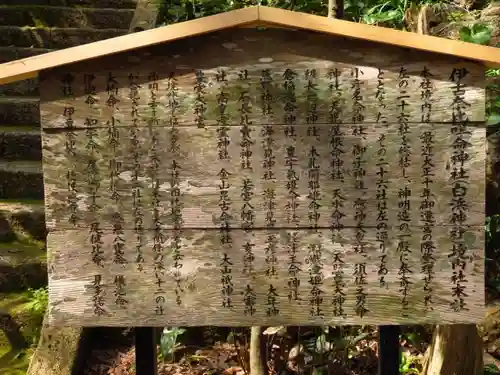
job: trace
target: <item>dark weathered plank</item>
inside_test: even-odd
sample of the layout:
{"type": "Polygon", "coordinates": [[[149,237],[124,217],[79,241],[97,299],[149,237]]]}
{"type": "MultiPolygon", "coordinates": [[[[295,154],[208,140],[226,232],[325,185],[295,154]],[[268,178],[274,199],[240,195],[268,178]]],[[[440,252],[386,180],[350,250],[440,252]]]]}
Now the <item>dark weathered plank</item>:
{"type": "MultiPolygon", "coordinates": [[[[109,138],[109,130],[99,129],[91,133],[81,130],[74,132],[75,156],[68,156],[65,149],[68,133],[44,134],[44,170],[47,225],[54,231],[77,227],[89,227],[96,219],[103,228],[111,228],[115,223],[114,212],[120,212],[126,228],[133,229],[136,218],[141,216],[144,228],[155,228],[153,200],[156,177],[159,182],[157,192],[162,225],[171,228],[174,224],[173,208],[179,207],[184,228],[215,228],[221,225],[221,169],[228,172],[230,226],[241,228],[247,218],[242,216],[245,181],[251,181],[249,202],[253,208],[254,227],[266,227],[270,223],[265,219],[271,210],[278,227],[312,226],[329,227],[336,221],[332,216],[337,201],[343,204],[337,210],[345,215],[340,221],[345,226],[356,226],[356,198],[366,199],[366,217],[362,221],[364,226],[377,226],[381,203],[387,204],[386,219],[390,225],[397,225],[401,199],[399,191],[407,185],[411,191],[408,211],[412,225],[422,225],[425,155],[426,134],[430,134],[431,190],[435,225],[450,225],[453,180],[452,147],[455,138],[448,124],[413,124],[406,135],[410,149],[409,165],[404,176],[400,163],[401,135],[397,125],[382,126],[366,124],[364,137],[353,136],[356,125],[316,126],[317,136],[309,135],[312,130],[308,125],[295,126],[296,139],[285,135],[286,126],[272,126],[272,156],[269,152],[267,128],[251,126],[248,130],[252,142],[249,155],[241,145],[243,140],[242,126],[235,126],[228,130],[228,160],[220,160],[218,127],[200,129],[192,127],[166,128],[156,128],[153,132],[158,141],[156,151],[159,162],[157,176],[152,170],[152,133],[148,128],[116,130],[115,138],[109,138]],[[290,180],[287,151],[290,146],[295,147],[295,164],[292,169],[297,179],[297,222],[289,221],[290,180]],[[359,147],[366,148],[361,158],[365,175],[359,178],[356,174],[357,167],[353,153],[359,147]],[[179,191],[178,203],[172,202],[172,177],[174,160],[179,191]],[[96,177],[101,181],[95,199],[100,208],[92,212],[92,182],[96,177]],[[67,171],[73,173],[75,180],[76,199],[71,199],[72,189],[68,189],[67,171]],[[388,162],[384,169],[386,184],[380,184],[380,160],[388,162]],[[274,208],[269,209],[268,188],[274,191],[274,208]],[[356,189],[357,178],[363,182],[365,190],[356,189]],[[115,152],[109,142],[116,138],[118,143],[115,152]],[[309,216],[316,210],[320,215],[317,221],[309,216]],[[275,164],[268,167],[265,162],[271,157],[275,164]],[[177,148],[172,152],[172,133],[177,148]],[[69,222],[74,213],[77,219],[76,223],[69,222]],[[319,185],[311,185],[317,175],[319,185]],[[141,199],[133,199],[138,189],[141,199]],[[95,170],[88,169],[95,161],[95,170]],[[313,188],[318,194],[312,199],[313,188]],[[344,151],[335,156],[335,150],[344,151]],[[311,206],[315,200],[319,207],[311,206]]],[[[484,182],[485,128],[469,126],[465,138],[469,144],[465,151],[469,158],[464,165],[469,183],[465,199],[468,204],[466,225],[481,225],[484,221],[484,182]]]]}
{"type": "Polygon", "coordinates": [[[483,258],[483,229],[479,227],[469,229],[464,236],[468,249],[463,257],[467,282],[462,282],[468,297],[464,297],[466,310],[455,312],[451,309],[453,282],[449,256],[452,250],[447,230],[438,227],[434,231],[435,249],[431,284],[425,283],[426,271],[422,274],[421,229],[414,228],[409,239],[411,252],[404,253],[403,261],[407,266],[402,277],[398,235],[398,228],[389,228],[385,264],[387,271],[384,287],[380,286],[381,253],[375,230],[366,230],[364,256],[357,251],[355,230],[343,230],[332,239],[332,231],[297,231],[295,251],[291,245],[291,232],[283,230],[246,232],[239,230],[231,231],[232,245],[222,245],[218,231],[208,230],[187,231],[179,233],[179,246],[175,246],[174,231],[164,232],[165,242],[153,249],[153,231],[143,233],[140,251],[141,271],[138,270],[136,233],[126,230],[120,237],[124,238],[123,256],[127,264],[114,263],[113,244],[117,235],[107,231],[102,234],[103,262],[101,266],[94,264],[89,232],[83,230],[49,234],[50,281],[49,302],[50,323],[58,325],[121,326],[213,325],[224,326],[253,325],[297,325],[306,321],[310,324],[337,324],[470,323],[480,321],[484,315],[483,258]],[[361,318],[356,311],[356,267],[366,267],[361,286],[366,294],[364,306],[369,311],[361,318]],[[345,317],[335,317],[335,274],[345,298],[342,308],[345,317]],[[102,315],[95,315],[93,298],[96,294],[95,275],[100,275],[100,289],[102,315]],[[404,275],[411,283],[407,288],[407,317],[403,316],[401,279],[404,275]],[[232,288],[230,296],[232,308],[223,308],[222,282],[230,283],[232,288]],[[255,295],[255,314],[245,313],[245,298],[250,296],[247,285],[255,295]],[[128,302],[117,306],[116,283],[118,274],[123,276],[122,298],[128,302]],[[314,301],[311,272],[318,276],[321,301],[314,301]],[[296,278],[301,281],[297,293],[301,301],[287,299],[296,278]],[[425,309],[425,295],[431,296],[433,310],[425,309]],[[311,308],[318,305],[324,317],[312,315],[311,308]],[[291,263],[302,269],[293,276],[289,272],[291,263]],[[269,297],[270,284],[276,289],[276,301],[269,297]],[[163,306],[163,316],[156,313],[157,304],[163,306]],[[338,273],[340,261],[344,262],[342,274],[338,273]],[[157,292],[158,278],[164,290],[157,292]],[[162,263],[164,270],[158,274],[158,263],[162,263]],[[276,316],[272,311],[273,303],[279,311],[276,316]],[[269,247],[269,236],[277,245],[269,247]],[[424,291],[425,284],[433,289],[429,292],[424,291]],[[247,242],[254,243],[252,247],[245,246],[247,242]],[[230,263],[224,260],[225,252],[230,263]]]}
{"type": "Polygon", "coordinates": [[[292,93],[296,100],[296,120],[300,123],[314,117],[317,123],[330,123],[333,112],[339,121],[352,122],[398,121],[401,110],[401,97],[405,96],[405,114],[410,122],[422,122],[422,106],[425,102],[431,105],[425,108],[426,120],[436,122],[452,122],[451,110],[458,82],[461,86],[461,95],[467,103],[465,110],[470,121],[484,121],[484,68],[477,64],[425,54],[417,55],[403,49],[349,41],[302,32],[279,30],[256,31],[249,29],[223,32],[182,41],[182,47],[177,43],[146,49],[125,55],[113,56],[111,61],[107,58],[71,66],[69,70],[57,70],[45,73],[41,77],[42,127],[65,127],[64,108],[72,105],[75,111],[73,127],[85,127],[85,118],[92,117],[103,127],[111,114],[107,109],[109,76],[113,77],[113,96],[117,101],[114,114],[123,127],[129,121],[133,105],[143,125],[153,117],[149,104],[152,98],[148,82],[153,79],[158,83],[154,88],[157,104],[155,116],[158,125],[165,125],[170,121],[172,92],[176,90],[175,111],[179,124],[192,124],[196,121],[195,109],[201,100],[206,102],[203,121],[205,125],[216,124],[220,112],[217,98],[222,89],[228,101],[225,113],[229,124],[240,124],[241,91],[248,90],[249,119],[256,125],[268,123],[281,124],[285,122],[285,109],[292,93]],[[64,98],[62,78],[72,75],[72,99],[64,98]],[[142,87],[133,95],[139,98],[132,105],[130,75],[134,75],[134,85],[138,84],[142,87]],[[90,86],[95,89],[92,111],[86,103],[90,86]],[[316,95],[317,104],[314,116],[309,112],[311,95],[316,95]],[[203,93],[197,96],[197,79],[203,79],[203,93]],[[269,104],[274,114],[263,116],[261,110],[269,104]],[[85,75],[95,75],[91,85],[85,85],[85,75]],[[463,68],[468,73],[457,82],[463,68]],[[334,100],[338,109],[331,109],[334,100]],[[270,82],[263,87],[260,82],[270,82]],[[269,69],[269,75],[262,72],[269,69]]]}

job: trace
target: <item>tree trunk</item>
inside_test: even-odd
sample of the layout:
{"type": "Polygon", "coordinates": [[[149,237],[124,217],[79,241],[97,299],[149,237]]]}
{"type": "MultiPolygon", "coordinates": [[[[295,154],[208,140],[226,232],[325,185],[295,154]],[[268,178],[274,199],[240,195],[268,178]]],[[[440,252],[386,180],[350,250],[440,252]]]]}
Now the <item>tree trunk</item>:
{"type": "Polygon", "coordinates": [[[328,0],[328,18],[333,18],[342,19],[343,17],[344,4],[344,0],[328,0]]]}
{"type": "Polygon", "coordinates": [[[20,326],[15,321],[9,313],[5,311],[0,311],[0,328],[5,334],[9,342],[13,349],[23,349],[28,347],[28,343],[22,334],[20,330],[20,326]]]}
{"type": "Polygon", "coordinates": [[[263,341],[263,334],[262,336],[263,328],[260,326],[251,326],[250,349],[249,357],[250,367],[250,375],[267,375],[266,367],[265,348],[263,341]]]}
{"type": "Polygon", "coordinates": [[[431,344],[426,352],[425,357],[422,375],[479,375],[483,374],[483,346],[475,325],[440,325],[436,326],[431,344]]]}

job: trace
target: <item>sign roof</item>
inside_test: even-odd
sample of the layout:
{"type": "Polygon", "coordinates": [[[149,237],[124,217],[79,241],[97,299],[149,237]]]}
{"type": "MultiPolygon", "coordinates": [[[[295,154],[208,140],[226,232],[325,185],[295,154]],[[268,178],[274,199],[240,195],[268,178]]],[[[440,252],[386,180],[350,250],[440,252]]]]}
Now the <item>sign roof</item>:
{"type": "Polygon", "coordinates": [[[0,64],[0,85],[37,76],[38,72],[48,69],[77,62],[132,50],[139,48],[195,36],[220,30],[248,25],[261,26],[274,26],[306,30],[409,48],[436,53],[455,56],[477,61],[491,67],[500,67],[500,48],[479,45],[453,40],[358,23],[263,6],[255,6],[227,12],[194,20],[179,23],[137,33],[130,34],[14,61],[0,64]]]}

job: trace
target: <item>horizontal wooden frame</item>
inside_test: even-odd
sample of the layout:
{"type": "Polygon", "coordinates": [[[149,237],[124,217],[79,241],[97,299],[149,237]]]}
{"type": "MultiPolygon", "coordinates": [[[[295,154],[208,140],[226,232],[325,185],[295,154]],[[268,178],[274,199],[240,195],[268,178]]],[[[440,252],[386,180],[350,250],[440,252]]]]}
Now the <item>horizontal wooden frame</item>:
{"type": "Polygon", "coordinates": [[[464,259],[465,306],[468,310],[454,311],[450,305],[453,301],[453,288],[457,285],[453,278],[453,246],[446,228],[434,227],[432,259],[421,256],[422,232],[408,239],[409,248],[403,255],[399,248],[400,240],[390,234],[385,249],[380,249],[375,228],[366,230],[364,256],[356,250],[356,230],[346,229],[338,233],[327,230],[314,231],[302,230],[293,231],[281,230],[253,232],[237,231],[232,232],[232,244],[221,246],[218,231],[194,230],[178,233],[177,241],[173,231],[163,233],[165,241],[159,244],[153,231],[145,232],[138,247],[137,234],[127,230],[120,233],[104,232],[100,237],[101,247],[81,246],[96,237],[85,229],[51,233],[48,237],[49,269],[49,324],[59,326],[186,326],[209,325],[225,326],[278,325],[298,325],[305,321],[310,325],[393,324],[433,324],[480,323],[484,316],[484,227],[469,228],[464,238],[467,249],[464,259]],[[356,303],[360,285],[366,296],[364,307],[369,310],[363,317],[356,315],[356,303]],[[249,285],[255,296],[254,314],[245,313],[245,301],[248,294],[249,285]],[[230,283],[231,308],[223,308],[222,283],[230,283]],[[402,278],[411,282],[407,289],[408,310],[402,311],[402,278]],[[344,293],[343,316],[338,316],[335,312],[340,293],[344,293]],[[319,280],[320,299],[315,300],[313,280],[319,280]],[[426,310],[425,296],[431,296],[433,310],[426,310]],[[360,283],[355,272],[364,268],[364,283],[360,283]],[[403,262],[412,273],[400,273],[403,262]],[[381,268],[387,270],[381,287],[381,268]],[[298,300],[288,298],[296,289],[298,300]],[[103,309],[102,314],[95,314],[95,307],[103,309]],[[323,316],[318,316],[314,305],[319,308],[323,316]],[[124,258],[117,262],[119,252],[124,258]],[[117,288],[119,280],[124,284],[117,288]]]}
{"type": "MultiPolygon", "coordinates": [[[[160,213],[162,228],[173,228],[175,215],[182,217],[182,228],[217,229],[221,226],[221,178],[219,174],[222,168],[228,173],[226,177],[229,224],[232,229],[242,227],[243,193],[244,179],[251,181],[253,221],[254,228],[266,228],[268,211],[273,212],[276,228],[307,227],[313,224],[308,215],[318,213],[316,226],[329,228],[336,219],[332,217],[337,202],[343,201],[337,210],[345,215],[340,221],[345,227],[358,225],[355,203],[362,196],[366,203],[363,227],[376,227],[383,189],[387,207],[387,225],[398,225],[400,192],[407,185],[411,191],[408,200],[408,217],[413,225],[423,225],[422,193],[427,187],[431,195],[433,218],[437,226],[451,226],[454,178],[459,166],[452,165],[457,128],[442,124],[423,123],[410,126],[405,136],[410,156],[404,178],[401,169],[401,136],[398,123],[385,126],[379,124],[363,125],[364,138],[353,135],[360,125],[315,125],[315,136],[311,125],[294,126],[295,137],[288,137],[284,131],[289,127],[276,125],[270,134],[267,127],[249,125],[248,166],[242,167],[242,126],[234,126],[227,129],[227,159],[219,160],[220,147],[217,127],[198,128],[194,126],[143,128],[126,127],[111,129],[117,140],[110,143],[109,129],[91,129],[87,131],[43,133],[43,150],[46,222],[50,231],[89,227],[97,221],[101,229],[110,229],[118,224],[124,228],[132,229],[139,218],[144,229],[154,229],[159,223],[153,220],[156,212],[160,213]],[[287,206],[290,201],[288,182],[287,149],[293,144],[296,162],[293,167],[297,197],[296,220],[289,223],[287,206]],[[352,154],[361,147],[365,148],[362,156],[364,193],[356,189],[357,160],[352,154]],[[158,159],[157,173],[152,171],[152,133],[157,143],[154,153],[158,159]],[[317,182],[314,201],[320,205],[315,209],[310,197],[312,176],[316,176],[317,182]],[[429,161],[431,165],[429,186],[424,186],[423,169],[429,161]],[[269,197],[265,193],[269,188],[274,191],[273,208],[269,209],[269,197]],[[386,183],[380,183],[380,165],[381,160],[384,164],[386,183]],[[314,147],[316,172],[310,169],[311,151],[314,147]],[[66,144],[73,143],[73,155],[67,155],[66,144]],[[172,196],[172,183],[177,185],[179,195],[172,196]],[[275,165],[266,164],[267,157],[272,155],[275,165]],[[428,160],[423,152],[428,146],[430,154],[428,160]],[[270,169],[274,178],[266,181],[270,169]],[[177,182],[173,182],[174,162],[177,182]],[[73,179],[74,186],[70,190],[68,183],[73,179]],[[161,201],[153,206],[154,197],[161,201]]],[[[464,169],[468,188],[465,199],[468,205],[465,225],[482,225],[484,221],[484,195],[485,189],[484,168],[486,133],[485,127],[467,126],[461,139],[466,141],[464,169]]]]}
{"type": "Polygon", "coordinates": [[[0,65],[0,85],[24,79],[36,77],[40,71],[81,61],[114,54],[135,49],[224,29],[242,26],[250,24],[261,25],[275,25],[283,27],[296,28],[376,42],[437,53],[455,56],[484,63],[486,66],[496,67],[500,66],[500,49],[436,37],[417,34],[341,20],[329,19],[324,17],[268,7],[259,6],[246,8],[141,32],[109,39],[81,46],[74,47],[7,63],[0,65]]]}
{"type": "Polygon", "coordinates": [[[484,46],[432,36],[419,34],[381,27],[312,15],[308,14],[261,6],[259,10],[259,20],[267,23],[303,29],[370,41],[442,54],[455,56],[482,62],[486,65],[496,67],[500,66],[500,49],[494,47],[484,46]]]}
{"type": "Polygon", "coordinates": [[[173,109],[178,125],[194,124],[197,120],[205,126],[216,125],[220,117],[219,95],[223,91],[228,102],[224,108],[224,117],[228,125],[241,123],[241,94],[243,89],[250,108],[246,112],[249,121],[259,125],[285,123],[287,118],[286,103],[291,101],[284,76],[286,68],[297,74],[293,80],[294,114],[297,123],[309,121],[311,104],[310,100],[314,100],[315,123],[344,122],[397,122],[401,111],[400,70],[404,69],[408,73],[407,97],[404,109],[408,122],[452,122],[454,118],[453,104],[456,99],[456,83],[449,79],[458,65],[469,73],[460,81],[466,103],[465,112],[469,122],[483,122],[485,118],[484,70],[481,65],[420,52],[411,54],[398,48],[384,46],[353,40],[347,43],[339,38],[320,36],[311,41],[311,32],[274,30],[263,32],[252,30],[233,30],[215,35],[170,43],[171,52],[156,50],[134,56],[134,62],[117,63],[110,57],[73,65],[67,73],[60,68],[40,73],[41,111],[41,124],[44,129],[61,129],[68,126],[65,109],[71,107],[73,112],[71,126],[84,129],[87,117],[97,122],[92,127],[105,126],[112,114],[106,100],[110,97],[106,89],[110,74],[115,78],[114,109],[115,125],[119,128],[132,120],[132,112],[139,126],[145,125],[152,112],[150,105],[152,95],[149,88],[151,72],[158,72],[155,78],[155,114],[159,125],[170,123],[173,109]],[[202,71],[205,84],[200,96],[206,103],[203,115],[196,115],[200,101],[192,94],[197,81],[195,70],[202,71]],[[61,80],[68,73],[72,78],[70,97],[64,95],[61,80]],[[336,62],[336,52],[322,54],[333,40],[337,42],[337,53],[344,55],[336,62]],[[87,95],[85,80],[91,76],[95,94],[87,95]],[[359,85],[359,94],[355,98],[364,108],[355,111],[354,91],[359,85]],[[314,78],[309,80],[306,67],[314,69],[314,78]],[[248,74],[243,82],[238,75],[243,70],[248,74]],[[230,43],[239,46],[233,50],[223,47],[230,43]],[[175,109],[168,98],[175,93],[175,109]],[[177,57],[165,63],[166,57],[171,53],[177,57]],[[130,84],[129,72],[134,74],[134,85],[130,84]],[[226,82],[217,81],[222,71],[226,82]],[[185,53],[176,55],[175,45],[185,53]],[[264,78],[269,82],[264,89],[261,82],[264,78]],[[267,77],[262,76],[264,65],[267,70],[267,77]],[[362,63],[356,58],[364,53],[362,63]],[[203,56],[203,61],[198,62],[197,55],[203,56]],[[354,70],[358,72],[358,79],[353,76],[354,70]],[[422,77],[425,71],[431,78],[422,77]],[[172,91],[172,81],[176,89],[172,91]]]}

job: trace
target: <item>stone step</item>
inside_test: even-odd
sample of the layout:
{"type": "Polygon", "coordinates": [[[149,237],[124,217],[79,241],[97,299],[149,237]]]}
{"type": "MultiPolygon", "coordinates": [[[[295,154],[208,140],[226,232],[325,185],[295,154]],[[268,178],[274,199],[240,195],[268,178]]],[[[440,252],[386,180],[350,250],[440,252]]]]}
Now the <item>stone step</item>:
{"type": "Polygon", "coordinates": [[[0,63],[12,61],[25,58],[53,51],[51,49],[43,48],[28,48],[24,47],[20,48],[12,47],[0,47],[0,63]]]}
{"type": "MultiPolygon", "coordinates": [[[[19,81],[4,85],[0,85],[0,96],[39,96],[38,83],[38,78],[30,79],[19,81]]],[[[51,49],[39,48],[26,48],[4,47],[0,47],[0,63],[2,63],[25,58],[53,51],[51,49]]]]}
{"type": "Polygon", "coordinates": [[[20,81],[14,82],[4,85],[0,85],[0,97],[5,96],[39,96],[38,78],[34,78],[32,79],[28,79],[20,81]]]}
{"type": "Polygon", "coordinates": [[[5,199],[31,199],[42,200],[44,197],[42,166],[42,161],[4,161],[0,160],[0,200],[5,199]]]}
{"type": "Polygon", "coordinates": [[[41,147],[41,139],[40,128],[36,127],[26,127],[0,126],[0,160],[27,160],[36,161],[41,160],[42,156],[41,147]]]}
{"type": "MultiPolygon", "coordinates": [[[[19,81],[4,85],[0,85],[0,97],[5,96],[39,96],[38,83],[38,78],[30,79],[19,81]]],[[[4,47],[0,47],[0,63],[2,63],[25,58],[49,52],[53,50],[42,48],[26,48],[4,47]]]]}
{"type": "Polygon", "coordinates": [[[35,126],[40,124],[39,104],[41,100],[37,97],[0,97],[0,126],[18,126],[31,125],[35,126]]]}
{"type": "Polygon", "coordinates": [[[29,241],[27,242],[39,241],[44,242],[46,239],[47,231],[45,223],[44,201],[28,201],[0,200],[0,243],[12,242],[18,240],[29,241]]]}
{"type": "Polygon", "coordinates": [[[23,202],[7,201],[0,200],[0,274],[6,277],[0,277],[0,292],[8,292],[30,288],[39,288],[45,285],[47,281],[46,270],[46,257],[45,242],[47,233],[45,222],[43,201],[27,201],[23,202]]]}
{"type": "Polygon", "coordinates": [[[118,29],[102,29],[80,28],[55,28],[33,27],[5,26],[0,26],[0,47],[8,47],[12,46],[19,47],[32,47],[37,48],[60,49],[95,42],[101,40],[115,37],[126,34],[128,30],[118,29]]]}
{"type": "Polygon", "coordinates": [[[4,5],[34,5],[57,6],[89,7],[98,8],[130,9],[135,9],[137,4],[137,0],[3,0],[0,2],[4,5]]]}
{"type": "Polygon", "coordinates": [[[46,285],[47,281],[47,273],[46,252],[40,246],[36,245],[21,243],[16,241],[12,243],[0,243],[0,273],[2,276],[0,279],[0,292],[4,293],[7,292],[20,291],[29,288],[37,289],[46,285]]]}
{"type": "Polygon", "coordinates": [[[115,9],[105,8],[101,9],[85,8],[59,7],[35,6],[22,5],[10,6],[0,5],[0,24],[6,26],[10,25],[17,26],[30,26],[49,27],[72,28],[79,28],[83,27],[99,29],[105,29],[111,26],[117,29],[124,29],[128,30],[135,10],[131,9],[115,9]]]}

